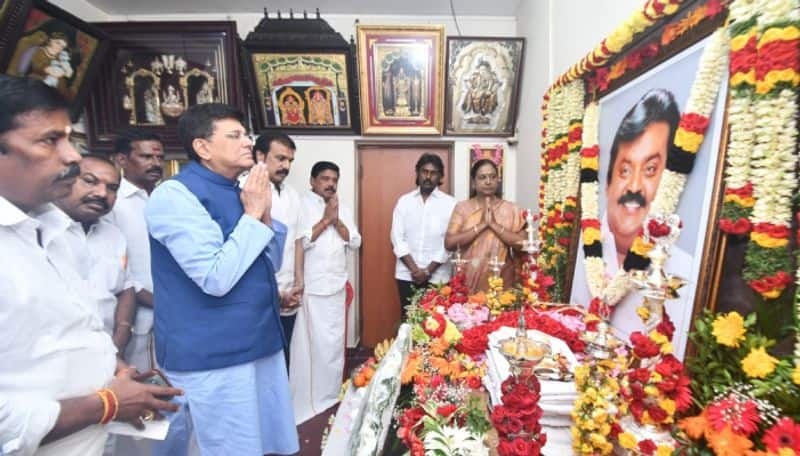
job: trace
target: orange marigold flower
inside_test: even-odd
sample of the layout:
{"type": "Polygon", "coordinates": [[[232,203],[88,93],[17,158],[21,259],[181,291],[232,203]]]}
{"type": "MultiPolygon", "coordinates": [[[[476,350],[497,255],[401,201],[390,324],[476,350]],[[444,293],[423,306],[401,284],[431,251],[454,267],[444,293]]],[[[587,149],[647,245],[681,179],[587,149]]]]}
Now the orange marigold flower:
{"type": "Polygon", "coordinates": [[[440,294],[444,296],[449,296],[452,292],[452,288],[449,286],[443,286],[440,290],[440,294]]]}
{"type": "Polygon", "coordinates": [[[441,356],[445,354],[448,349],[449,349],[450,345],[443,337],[439,337],[434,339],[430,345],[429,349],[433,355],[437,356],[441,356]]]}
{"type": "Polygon", "coordinates": [[[477,292],[479,293],[474,294],[469,297],[469,302],[475,303],[478,304],[485,304],[486,302],[486,296],[484,292],[482,291],[477,292]]]}

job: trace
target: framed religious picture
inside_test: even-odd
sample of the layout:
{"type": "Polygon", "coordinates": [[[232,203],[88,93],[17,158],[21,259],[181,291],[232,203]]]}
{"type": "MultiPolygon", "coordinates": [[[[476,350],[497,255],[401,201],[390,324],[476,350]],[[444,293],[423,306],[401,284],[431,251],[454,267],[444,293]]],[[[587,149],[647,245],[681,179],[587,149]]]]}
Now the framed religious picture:
{"type": "Polygon", "coordinates": [[[520,38],[456,37],[447,37],[447,80],[445,106],[445,133],[449,135],[494,136],[514,136],[518,106],[525,40],[520,38]]]}
{"type": "Polygon", "coordinates": [[[357,29],[362,128],[363,134],[441,134],[443,121],[444,52],[444,26],[375,26],[359,25],[357,29]]]}
{"type": "MultiPolygon", "coordinates": [[[[498,187],[504,190],[503,183],[504,159],[504,148],[502,144],[495,144],[491,145],[481,144],[473,144],[470,150],[469,167],[467,171],[468,178],[473,165],[480,160],[489,159],[498,167],[498,187]]],[[[467,188],[470,188],[471,182],[471,177],[467,184],[467,188]]]]}
{"type": "Polygon", "coordinates": [[[184,111],[193,105],[214,102],[226,103],[242,108],[243,104],[239,84],[239,64],[235,22],[123,22],[96,24],[114,40],[108,59],[101,69],[101,78],[91,97],[87,112],[89,145],[95,151],[111,151],[115,132],[128,127],[149,129],[161,136],[167,154],[184,154],[178,139],[176,128],[178,119],[184,111]]]}
{"type": "Polygon", "coordinates": [[[24,25],[25,20],[34,0],[0,0],[0,66],[5,68],[7,61],[14,49],[19,33],[24,25]]]}
{"type": "Polygon", "coordinates": [[[306,14],[296,18],[292,12],[288,17],[271,16],[266,11],[263,18],[242,44],[244,69],[249,83],[248,100],[253,111],[254,129],[261,131],[275,129],[303,134],[351,134],[359,130],[354,42],[347,41],[317,14],[310,17],[306,14]]]}
{"type": "Polygon", "coordinates": [[[26,3],[5,0],[0,8],[0,23],[4,23],[3,39],[7,39],[5,33],[12,33],[15,27],[19,27],[19,32],[14,39],[7,41],[1,64],[3,73],[16,76],[24,76],[40,80],[58,90],[71,104],[71,118],[76,122],[82,111],[84,102],[109,46],[109,39],[103,32],[61,9],[43,1],[37,1],[26,11],[24,7],[26,3]],[[24,10],[24,20],[19,21],[24,10]]]}
{"type": "Polygon", "coordinates": [[[329,133],[338,131],[352,133],[353,128],[351,95],[352,71],[349,54],[345,52],[323,52],[285,53],[250,52],[248,64],[252,65],[255,82],[256,114],[259,129],[268,129],[272,128],[309,133],[313,131],[329,133]]]}

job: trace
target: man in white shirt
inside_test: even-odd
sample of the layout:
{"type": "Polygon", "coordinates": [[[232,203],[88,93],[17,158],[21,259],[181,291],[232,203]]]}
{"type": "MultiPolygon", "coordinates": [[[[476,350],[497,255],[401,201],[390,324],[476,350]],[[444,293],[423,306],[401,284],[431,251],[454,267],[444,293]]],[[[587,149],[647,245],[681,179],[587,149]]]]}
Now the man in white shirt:
{"type": "Polygon", "coordinates": [[[103,156],[86,154],[80,162],[81,172],[69,195],[56,201],[56,206],[73,220],[64,234],[76,259],[78,270],[88,282],[88,288],[96,303],[106,331],[111,336],[118,351],[117,355],[121,358],[130,338],[136,311],[134,285],[128,273],[126,256],[127,246],[124,235],[115,225],[101,219],[114,205],[120,182],[120,175],[113,162],[103,156]]]}
{"type": "Polygon", "coordinates": [[[132,379],[133,371],[124,367],[114,376],[117,365],[114,346],[84,289],[69,249],[61,235],[67,216],[55,225],[43,224],[38,215],[53,209],[49,202],[68,195],[79,171],[80,156],[68,141],[71,130],[69,106],[56,90],[34,80],[0,75],[0,243],[5,261],[0,262],[0,422],[0,454],[7,456],[28,455],[97,456],[102,453],[107,434],[102,424],[114,419],[142,426],[140,417],[153,410],[176,410],[175,406],[153,396],[181,394],[179,390],[140,384],[132,379]]]}
{"type": "Polygon", "coordinates": [[[310,183],[313,190],[303,196],[303,228],[300,234],[305,252],[304,265],[304,304],[298,313],[295,331],[291,346],[290,376],[296,421],[299,425],[337,403],[343,375],[345,358],[347,259],[348,250],[360,248],[361,236],[357,230],[351,210],[339,203],[337,195],[339,168],[335,163],[320,161],[312,166],[310,183]]]}
{"type": "Polygon", "coordinates": [[[128,363],[145,370],[156,364],[150,352],[150,345],[153,322],[153,283],[151,273],[149,238],[144,215],[144,209],[150,194],[163,176],[164,149],[159,137],[154,133],[137,129],[130,129],[121,133],[115,140],[113,154],[115,160],[123,171],[123,176],[113,210],[104,218],[120,229],[125,236],[128,248],[127,255],[129,270],[132,280],[136,285],[137,311],[131,338],[123,357],[128,363]]]}
{"type": "Polygon", "coordinates": [[[281,266],[276,275],[280,296],[280,319],[287,342],[285,352],[288,371],[290,359],[290,345],[297,312],[301,304],[304,285],[303,274],[303,254],[302,241],[297,238],[301,227],[302,207],[299,195],[296,190],[284,182],[290,171],[296,149],[294,141],[287,135],[278,132],[262,134],[256,141],[253,148],[254,162],[266,164],[272,189],[272,198],[271,217],[287,226],[287,234],[281,266]]]}
{"type": "Polygon", "coordinates": [[[393,212],[391,235],[393,249],[397,259],[395,276],[400,297],[402,320],[406,315],[406,306],[410,305],[414,289],[424,289],[431,283],[441,284],[450,280],[450,269],[448,263],[448,253],[444,246],[444,240],[451,214],[456,203],[453,197],[438,190],[444,176],[444,164],[437,154],[424,153],[416,163],[416,182],[418,189],[400,196],[393,212]]]}

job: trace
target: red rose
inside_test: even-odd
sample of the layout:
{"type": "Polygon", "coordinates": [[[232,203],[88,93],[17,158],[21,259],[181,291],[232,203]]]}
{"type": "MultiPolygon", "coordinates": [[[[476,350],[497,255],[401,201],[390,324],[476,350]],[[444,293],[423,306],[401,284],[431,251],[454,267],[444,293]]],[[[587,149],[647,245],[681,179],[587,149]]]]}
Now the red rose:
{"type": "Polygon", "coordinates": [[[656,330],[671,340],[673,336],[675,329],[674,325],[669,319],[669,318],[665,312],[664,317],[660,323],[656,326],[656,330]]]}
{"type": "Polygon", "coordinates": [[[558,239],[558,243],[563,246],[565,246],[565,247],[570,245],[570,238],[566,237],[561,237],[559,238],[558,239]]]}
{"type": "Polygon", "coordinates": [[[656,405],[652,405],[646,409],[651,419],[658,423],[662,422],[666,419],[668,415],[666,411],[660,407],[656,405]]]}
{"type": "Polygon", "coordinates": [[[641,452],[646,455],[653,455],[657,448],[655,444],[652,440],[648,439],[644,439],[638,443],[638,447],[641,452]]]}
{"type": "Polygon", "coordinates": [[[650,378],[650,371],[645,368],[639,368],[634,370],[629,374],[629,378],[634,381],[642,383],[647,383],[650,378]]]}
{"type": "Polygon", "coordinates": [[[445,418],[449,417],[452,414],[457,410],[457,406],[456,406],[452,404],[446,404],[448,405],[444,405],[437,408],[437,414],[445,418]]]}
{"type": "Polygon", "coordinates": [[[699,114],[690,112],[682,115],[679,123],[679,127],[690,132],[698,133],[702,135],[705,131],[708,126],[709,122],[708,118],[699,114]]]}
{"type": "Polygon", "coordinates": [[[631,334],[630,339],[633,345],[635,355],[640,358],[649,358],[657,355],[660,351],[659,346],[648,337],[638,331],[631,334]]]}
{"type": "Polygon", "coordinates": [[[520,438],[516,438],[511,442],[514,454],[518,456],[530,456],[529,450],[529,446],[527,441],[520,438]]]}
{"type": "Polygon", "coordinates": [[[505,421],[509,434],[516,434],[521,431],[523,426],[522,421],[518,418],[509,415],[505,421]]]}
{"type": "Polygon", "coordinates": [[[647,226],[649,233],[651,237],[661,237],[669,235],[671,230],[668,224],[659,222],[654,219],[650,219],[647,226]]]}
{"type": "Polygon", "coordinates": [[[609,434],[612,438],[616,439],[621,432],[622,434],[622,429],[620,425],[615,422],[611,424],[611,429],[609,434]]]}
{"type": "Polygon", "coordinates": [[[505,440],[501,440],[497,448],[497,450],[500,456],[514,456],[514,451],[513,446],[510,441],[505,440]]]}
{"type": "Polygon", "coordinates": [[[585,229],[590,227],[595,228],[599,230],[600,228],[600,221],[597,219],[593,218],[591,219],[587,219],[581,220],[581,229],[585,229]]]}

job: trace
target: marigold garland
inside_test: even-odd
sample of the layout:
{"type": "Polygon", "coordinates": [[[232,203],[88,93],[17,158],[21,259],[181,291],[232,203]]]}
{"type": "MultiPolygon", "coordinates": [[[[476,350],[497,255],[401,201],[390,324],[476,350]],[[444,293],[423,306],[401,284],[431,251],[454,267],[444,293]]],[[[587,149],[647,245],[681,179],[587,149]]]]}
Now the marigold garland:
{"type": "Polygon", "coordinates": [[[765,300],[777,299],[792,281],[789,242],[792,211],[792,197],[797,185],[796,167],[798,162],[797,148],[797,125],[796,120],[798,109],[797,91],[800,84],[800,3],[796,0],[785,0],[771,3],[761,10],[757,20],[761,33],[756,46],[754,111],[756,119],[754,131],[755,144],[750,157],[754,204],[749,220],[752,225],[742,276],[755,291],[765,300]]]}

